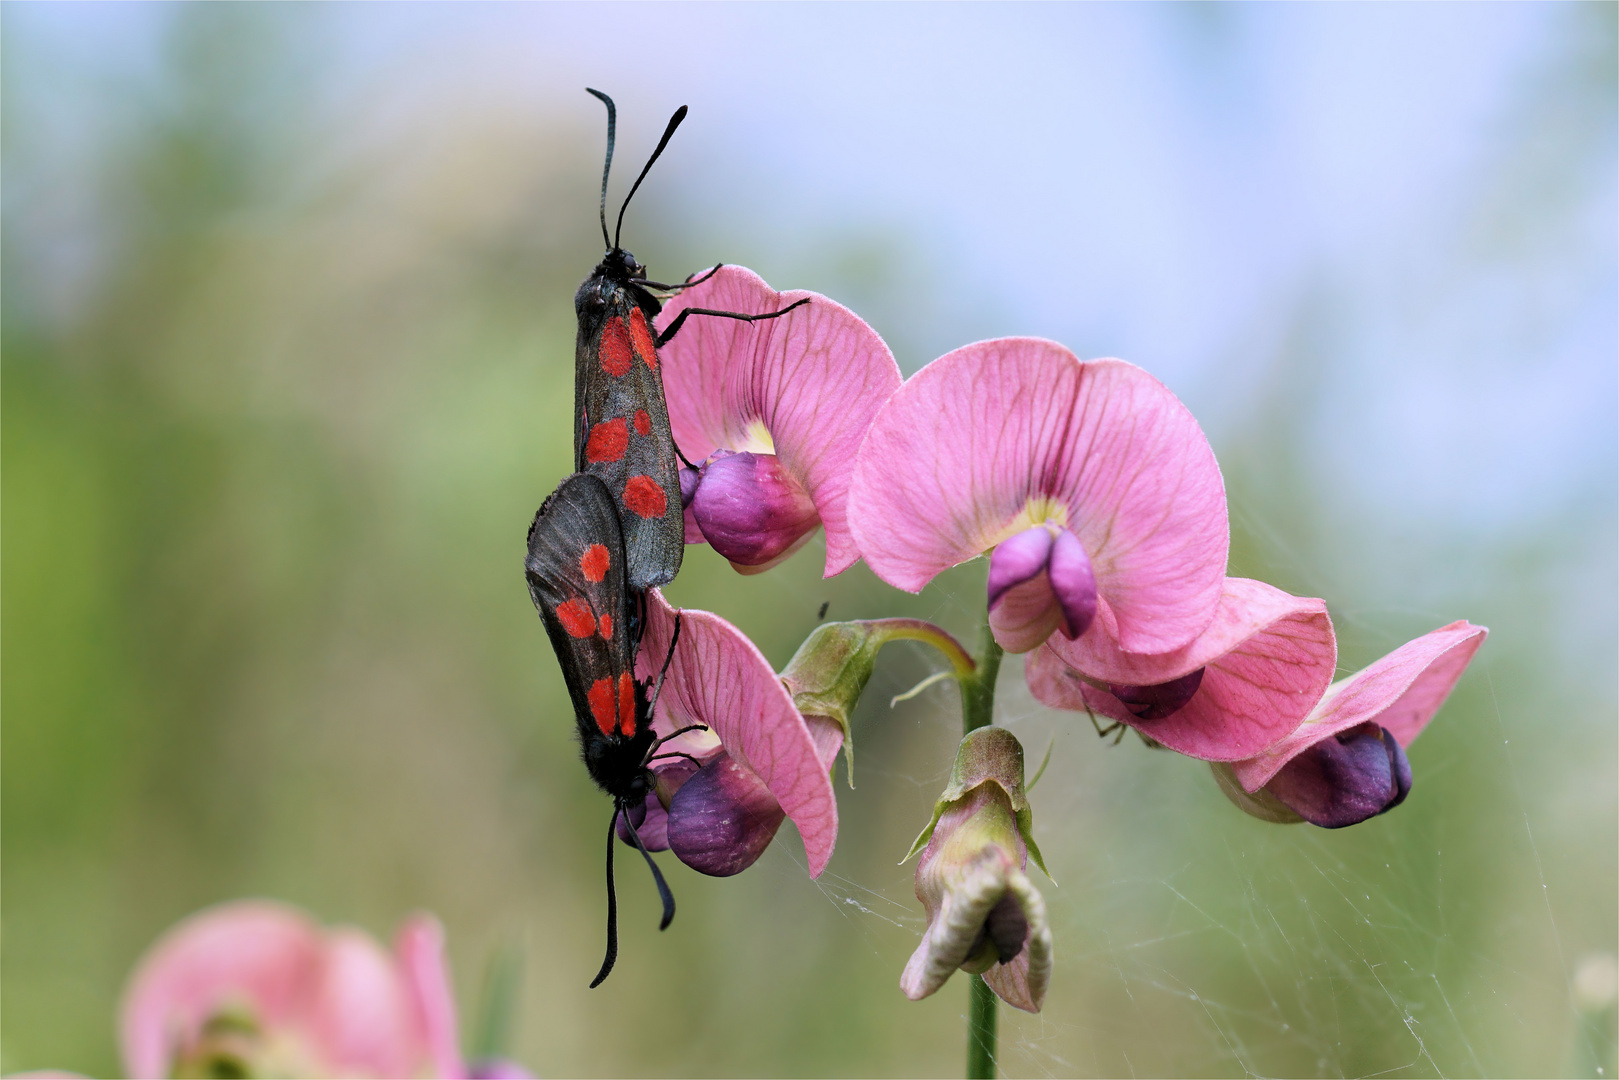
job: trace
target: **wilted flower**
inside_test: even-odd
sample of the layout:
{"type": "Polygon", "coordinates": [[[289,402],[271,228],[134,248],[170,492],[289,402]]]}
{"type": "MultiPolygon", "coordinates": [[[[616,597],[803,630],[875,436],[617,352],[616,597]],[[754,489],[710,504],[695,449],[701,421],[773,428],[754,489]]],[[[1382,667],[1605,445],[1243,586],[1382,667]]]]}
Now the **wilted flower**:
{"type": "Polygon", "coordinates": [[[935,993],[958,968],[979,975],[1007,1003],[1032,1013],[1041,1009],[1052,965],[1052,940],[1043,900],[1023,872],[1030,854],[1045,869],[1031,834],[1031,816],[1023,788],[1023,750],[1014,736],[1003,728],[985,727],[970,732],[961,742],[950,782],[936,804],[934,818],[918,838],[911,853],[923,848],[916,875],[916,894],[927,912],[928,926],[901,979],[901,990],[914,1001],[935,993]]]}
{"type": "Polygon", "coordinates": [[[1414,640],[1350,677],[1333,684],[1295,731],[1257,756],[1214,768],[1223,791],[1241,808],[1262,819],[1285,823],[1304,820],[1330,829],[1354,824],[1400,805],[1412,786],[1411,769],[1404,751],[1438,711],[1489,632],[1462,619],[1414,640]]]}
{"type": "Polygon", "coordinates": [[[1030,690],[1037,699],[1054,708],[1088,711],[1131,726],[1158,743],[1185,754],[1208,760],[1236,760],[1256,755],[1298,727],[1332,681],[1336,663],[1336,640],[1322,600],[1298,598],[1256,580],[1227,578],[1214,620],[1192,643],[1171,652],[1146,655],[1121,651],[1111,633],[1089,634],[1073,642],[1054,637],[1027,659],[1025,671],[1030,690]]]}
{"type": "Polygon", "coordinates": [[[759,572],[786,558],[824,524],[827,540],[826,576],[849,568],[861,555],[847,527],[845,504],[856,453],[873,417],[902,381],[898,367],[880,336],[848,309],[820,295],[802,291],[777,293],[750,270],[728,265],[666,304],[660,323],[667,327],[688,307],[756,314],[778,311],[806,297],[811,302],[778,319],[750,323],[722,318],[690,318],[662,350],[665,391],[675,444],[700,468],[682,470],[682,497],[687,509],[687,541],[706,541],[743,573],[759,572]]]}
{"type": "MultiPolygon", "coordinates": [[[[132,1077],[237,1076],[463,1077],[469,1075],[459,1051],[455,1008],[444,963],[442,929],[432,916],[414,915],[400,928],[391,957],[367,934],[352,928],[323,929],[296,908],[268,901],[250,900],[223,904],[195,914],[168,931],[140,960],[125,990],[121,1013],[121,1044],[127,1070],[132,1077]]],[[[489,1069],[513,1070],[509,1063],[495,1062],[489,1069]]]]}
{"type": "Polygon", "coordinates": [[[1058,629],[1066,639],[1107,633],[1125,650],[1159,653],[1184,647],[1209,625],[1220,596],[1229,543],[1224,486],[1212,451],[1194,418],[1164,386],[1140,369],[1118,360],[1081,361],[1058,343],[1032,338],[1007,338],[968,345],[935,360],[904,384],[878,414],[860,451],[849,499],[849,519],[861,554],[882,579],[900,588],[918,592],[939,572],[979,554],[991,551],[988,600],[995,639],[1009,651],[1028,651],[1058,629]]]}
{"type": "MultiPolygon", "coordinates": [[[[651,763],[657,778],[656,791],[647,798],[638,831],[649,850],[670,849],[685,864],[710,875],[727,876],[747,868],[763,853],[785,817],[793,819],[804,842],[810,873],[818,876],[830,858],[837,834],[837,809],[828,772],[842,740],[841,728],[828,718],[806,720],[759,650],[736,628],[713,613],[683,609],[680,634],[658,701],[654,723],[660,737],[695,724],[708,729],[680,734],[662,745],[651,763]]],[[[646,624],[637,663],[637,678],[655,678],[668,655],[676,615],[657,590],[647,592],[646,624]]]]}

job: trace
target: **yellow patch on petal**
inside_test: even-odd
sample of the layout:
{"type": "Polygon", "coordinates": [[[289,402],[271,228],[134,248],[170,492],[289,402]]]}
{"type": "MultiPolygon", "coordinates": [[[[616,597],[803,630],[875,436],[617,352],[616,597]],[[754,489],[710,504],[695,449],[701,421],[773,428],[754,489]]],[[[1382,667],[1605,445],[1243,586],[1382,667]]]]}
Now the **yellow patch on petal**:
{"type": "Polygon", "coordinates": [[[748,452],[773,455],[776,453],[772,436],[761,419],[752,419],[745,425],[742,436],[737,445],[732,448],[740,452],[748,452]]]}
{"type": "Polygon", "coordinates": [[[982,548],[986,552],[1008,539],[1040,524],[1048,523],[1059,528],[1067,528],[1069,519],[1068,508],[1066,504],[1050,496],[1034,495],[1027,500],[1025,507],[997,529],[986,533],[982,548]]]}

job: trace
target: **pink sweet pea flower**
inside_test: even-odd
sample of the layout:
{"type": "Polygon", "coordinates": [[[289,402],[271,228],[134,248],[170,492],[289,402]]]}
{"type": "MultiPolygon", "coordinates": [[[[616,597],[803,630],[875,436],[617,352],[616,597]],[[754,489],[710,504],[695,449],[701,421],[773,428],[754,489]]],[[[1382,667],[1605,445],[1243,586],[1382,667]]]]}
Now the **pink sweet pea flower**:
{"type": "Polygon", "coordinates": [[[860,551],[880,578],[915,593],[944,569],[991,551],[988,597],[992,630],[1003,648],[1020,653],[1036,647],[1054,630],[1073,640],[1097,625],[1130,652],[1159,653],[1183,648],[1210,624],[1220,597],[1229,542],[1224,485],[1212,451],[1192,415],[1163,385],[1139,368],[1116,359],[1082,362],[1060,344],[1034,338],[1007,338],[967,345],[932,362],[891,397],[873,423],[859,454],[849,498],[849,520],[860,551]]]}
{"type": "Polygon", "coordinates": [[[1114,633],[1088,634],[1073,642],[1054,637],[1027,659],[1025,671],[1030,690],[1037,699],[1054,708],[1088,711],[1131,726],[1154,741],[1186,755],[1213,761],[1234,761],[1260,753],[1297,728],[1330,685],[1336,666],[1336,639],[1323,601],[1298,598],[1256,580],[1227,578],[1213,622],[1194,641],[1172,652],[1144,655],[1119,650],[1114,633]]]}
{"type": "Polygon", "coordinates": [[[1215,768],[1223,789],[1240,807],[1270,821],[1306,821],[1333,829],[1354,824],[1398,806],[1412,787],[1411,769],[1404,751],[1439,710],[1486,637],[1489,630],[1460,620],[1413,640],[1354,675],[1332,685],[1297,729],[1257,756],[1215,768]]]}
{"type": "Polygon", "coordinates": [[[637,662],[637,678],[656,678],[667,657],[669,664],[653,723],[660,737],[692,725],[706,725],[707,731],[682,734],[662,745],[652,763],[658,782],[636,827],[649,850],[671,849],[684,864],[713,876],[728,876],[747,868],[763,853],[785,817],[793,820],[803,840],[811,876],[818,876],[831,857],[837,831],[837,811],[829,771],[842,742],[842,730],[833,720],[817,717],[806,720],[762,654],[738,629],[711,612],[683,609],[678,645],[668,656],[676,614],[656,589],[647,592],[646,623],[637,662]]]}
{"type": "Polygon", "coordinates": [[[716,317],[692,316],[661,351],[667,404],[675,443],[701,470],[681,472],[689,542],[706,541],[743,573],[758,573],[784,559],[809,539],[817,525],[825,525],[827,544],[825,575],[829,577],[856,563],[860,554],[847,525],[845,502],[857,451],[873,417],[902,381],[896,362],[878,334],[848,309],[820,295],[802,291],[778,293],[746,268],[727,266],[666,304],[660,323],[666,328],[688,307],[756,314],[779,311],[806,297],[810,302],[780,318],[751,323],[716,317]]]}
{"type": "Polygon", "coordinates": [[[430,915],[413,916],[401,928],[391,957],[366,933],[350,928],[323,929],[296,908],[269,901],[249,900],[224,903],[191,916],[167,932],[139,961],[126,988],[121,1009],[121,1044],[126,1067],[132,1078],[201,1075],[460,1077],[468,1075],[458,1047],[455,1008],[444,965],[442,928],[430,915]]]}

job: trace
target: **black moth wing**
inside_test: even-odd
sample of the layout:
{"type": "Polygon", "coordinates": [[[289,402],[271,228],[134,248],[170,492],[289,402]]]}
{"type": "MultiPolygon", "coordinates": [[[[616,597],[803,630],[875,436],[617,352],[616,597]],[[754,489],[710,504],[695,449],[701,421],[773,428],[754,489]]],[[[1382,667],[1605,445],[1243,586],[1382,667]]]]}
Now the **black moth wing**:
{"type": "Polygon", "coordinates": [[[620,261],[612,253],[581,286],[575,298],[578,323],[575,391],[575,469],[598,476],[607,486],[620,516],[629,568],[628,585],[636,593],[672,581],[680,569],[684,548],[684,514],[680,494],[679,467],[669,419],[652,321],[661,309],[656,299],[622,273],[620,261]]]}
{"type": "Polygon", "coordinates": [[[577,473],[565,479],[541,507],[529,530],[525,574],[531,597],[544,622],[567,683],[588,770],[599,785],[615,798],[631,800],[645,797],[645,750],[654,741],[644,685],[635,682],[634,671],[637,644],[632,635],[639,597],[627,587],[625,547],[614,500],[606,485],[595,475],[577,473]]]}

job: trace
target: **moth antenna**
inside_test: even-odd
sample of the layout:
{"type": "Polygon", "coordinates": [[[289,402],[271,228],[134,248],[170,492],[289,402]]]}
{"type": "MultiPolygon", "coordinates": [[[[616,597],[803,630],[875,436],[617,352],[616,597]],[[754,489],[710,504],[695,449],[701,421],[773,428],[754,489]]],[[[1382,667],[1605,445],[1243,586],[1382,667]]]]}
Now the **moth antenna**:
{"type": "Polygon", "coordinates": [[[605,209],[609,174],[614,151],[616,127],[616,108],[611,98],[602,92],[587,87],[587,92],[601,100],[606,106],[608,113],[607,143],[600,202],[600,221],[605,245],[610,248],[614,246],[608,237],[608,232],[605,220],[605,209]]]}
{"type": "MultiPolygon", "coordinates": [[[[652,166],[664,150],[676,129],[688,113],[687,106],[681,105],[672,116],[661,139],[623,203],[617,220],[612,247],[616,249],[621,234],[623,217],[629,203],[652,166]]],[[[605,185],[603,198],[605,206],[605,185]]]]}
{"type": "Polygon", "coordinates": [[[621,809],[616,803],[609,823],[606,868],[608,908],[606,953],[602,967],[588,987],[593,989],[606,979],[615,965],[618,950],[617,927],[617,908],[614,878],[614,848],[616,840],[616,822],[621,809]]]}
{"type": "Polygon", "coordinates": [[[648,717],[652,716],[653,710],[661,692],[665,677],[671,663],[680,633],[682,613],[677,611],[675,618],[675,628],[672,635],[671,642],[648,705],[648,717]]]}
{"type": "Polygon", "coordinates": [[[675,913],[675,904],[673,896],[659,868],[644,845],[632,820],[626,810],[624,814],[624,821],[629,830],[637,848],[641,853],[652,873],[662,902],[663,912],[659,927],[660,931],[666,929],[671,923],[675,913]]]}

